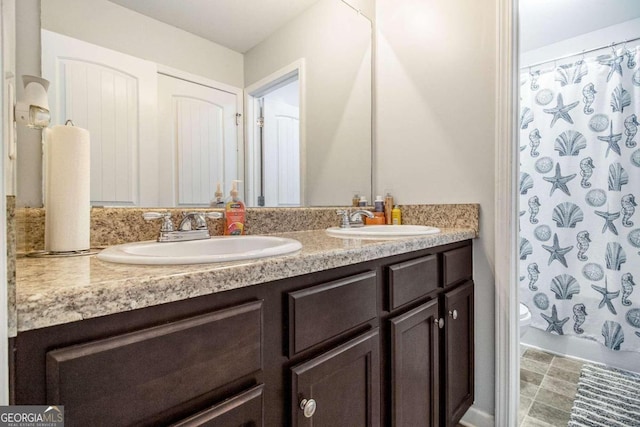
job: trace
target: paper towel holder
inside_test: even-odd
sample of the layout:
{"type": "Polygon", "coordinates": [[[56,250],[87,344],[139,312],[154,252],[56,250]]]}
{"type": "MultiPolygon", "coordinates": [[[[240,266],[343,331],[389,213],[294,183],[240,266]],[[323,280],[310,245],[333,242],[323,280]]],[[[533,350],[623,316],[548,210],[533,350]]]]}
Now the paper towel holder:
{"type": "Polygon", "coordinates": [[[49,85],[49,81],[40,77],[28,75],[23,75],[24,93],[20,100],[16,102],[14,109],[16,123],[34,129],[41,129],[45,128],[50,124],[51,118],[47,93],[49,85]]]}

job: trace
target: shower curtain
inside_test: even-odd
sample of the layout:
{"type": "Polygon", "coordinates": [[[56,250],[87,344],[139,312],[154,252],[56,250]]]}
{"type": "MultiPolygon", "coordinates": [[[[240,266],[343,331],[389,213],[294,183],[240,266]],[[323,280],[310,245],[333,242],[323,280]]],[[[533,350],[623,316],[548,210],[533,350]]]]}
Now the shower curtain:
{"type": "Polygon", "coordinates": [[[640,136],[638,132],[640,111],[640,46],[611,49],[590,58],[582,58],[545,70],[524,70],[521,79],[520,152],[520,221],[519,268],[520,300],[530,308],[533,326],[558,335],[574,335],[597,341],[614,351],[640,351],[640,190],[640,136]]]}

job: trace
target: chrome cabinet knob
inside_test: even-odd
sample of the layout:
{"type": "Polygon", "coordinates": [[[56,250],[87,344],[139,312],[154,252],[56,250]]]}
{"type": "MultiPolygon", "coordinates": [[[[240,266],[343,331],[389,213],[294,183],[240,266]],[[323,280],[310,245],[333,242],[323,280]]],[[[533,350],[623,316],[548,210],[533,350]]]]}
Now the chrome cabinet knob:
{"type": "Polygon", "coordinates": [[[453,311],[449,311],[449,316],[451,316],[455,321],[458,317],[458,313],[457,310],[454,309],[453,311]]]}
{"type": "Polygon", "coordinates": [[[316,410],[317,407],[316,402],[314,399],[304,399],[300,401],[300,409],[302,409],[303,413],[306,418],[311,418],[314,414],[316,410]]]}
{"type": "Polygon", "coordinates": [[[442,318],[438,318],[440,319],[434,319],[434,326],[435,326],[441,329],[444,327],[444,319],[442,318]]]}

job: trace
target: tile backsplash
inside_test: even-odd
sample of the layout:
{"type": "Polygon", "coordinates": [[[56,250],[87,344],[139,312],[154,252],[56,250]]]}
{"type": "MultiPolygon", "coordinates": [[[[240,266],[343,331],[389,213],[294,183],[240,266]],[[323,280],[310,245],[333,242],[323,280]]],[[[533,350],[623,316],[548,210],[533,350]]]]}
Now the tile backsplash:
{"type": "MultiPolygon", "coordinates": [[[[91,242],[92,248],[137,241],[152,240],[156,238],[161,224],[155,221],[147,222],[141,217],[144,212],[155,211],[151,208],[91,208],[91,242]]],[[[247,208],[246,229],[249,234],[262,234],[322,229],[338,225],[339,221],[335,211],[345,207],[314,207],[312,208],[247,208]]],[[[448,205],[401,205],[404,223],[430,225],[443,228],[473,228],[478,234],[479,214],[479,204],[450,204],[448,205]]],[[[44,250],[45,208],[21,208],[16,210],[16,232],[18,254],[44,250]]],[[[223,219],[208,221],[211,235],[221,235],[223,231],[223,219]]],[[[174,223],[179,222],[183,209],[172,209],[161,209],[172,212],[174,223]]],[[[199,209],[207,211],[212,209],[199,209]]]]}

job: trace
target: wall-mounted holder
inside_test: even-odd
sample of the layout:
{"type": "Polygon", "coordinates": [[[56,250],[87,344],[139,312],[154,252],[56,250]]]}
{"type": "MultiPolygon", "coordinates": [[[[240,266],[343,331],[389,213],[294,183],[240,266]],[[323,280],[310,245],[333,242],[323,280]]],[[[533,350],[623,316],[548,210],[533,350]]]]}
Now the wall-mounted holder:
{"type": "Polygon", "coordinates": [[[24,75],[23,77],[24,91],[24,95],[15,103],[15,120],[17,124],[36,129],[42,129],[47,127],[50,123],[51,118],[47,93],[50,81],[36,76],[24,75]]]}

